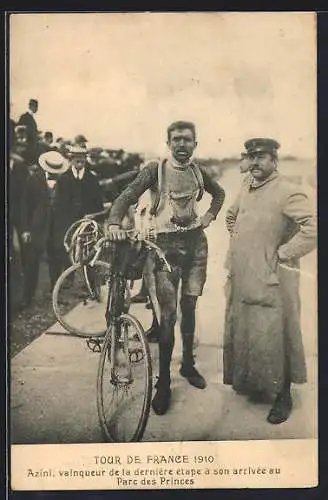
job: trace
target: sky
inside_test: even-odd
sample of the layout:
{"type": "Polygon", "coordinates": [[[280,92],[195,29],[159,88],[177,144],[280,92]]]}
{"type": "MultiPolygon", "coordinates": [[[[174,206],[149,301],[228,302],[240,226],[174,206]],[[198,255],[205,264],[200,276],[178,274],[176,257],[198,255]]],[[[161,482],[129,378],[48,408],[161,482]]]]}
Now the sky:
{"type": "Polygon", "coordinates": [[[154,13],[15,14],[11,16],[10,33],[10,92],[11,114],[15,118],[26,111],[29,98],[38,98],[39,110],[36,116],[39,130],[52,130],[56,136],[71,138],[82,132],[92,145],[143,152],[147,155],[161,155],[165,153],[166,128],[173,121],[183,119],[195,122],[198,136],[197,155],[221,158],[241,153],[244,141],[252,137],[273,137],[281,143],[281,153],[310,158],[316,155],[316,29],[314,14],[281,12],[277,13],[154,13]]]}

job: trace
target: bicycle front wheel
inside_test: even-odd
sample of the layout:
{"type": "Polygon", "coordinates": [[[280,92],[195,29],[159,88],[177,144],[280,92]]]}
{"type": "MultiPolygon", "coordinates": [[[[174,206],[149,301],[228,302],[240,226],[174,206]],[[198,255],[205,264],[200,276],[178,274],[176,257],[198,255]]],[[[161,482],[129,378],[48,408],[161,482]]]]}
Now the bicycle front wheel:
{"type": "Polygon", "coordinates": [[[96,261],[93,266],[87,265],[83,266],[79,264],[75,264],[64,271],[57,281],[54,288],[52,299],[54,312],[57,319],[62,326],[71,334],[82,337],[93,337],[104,336],[107,328],[106,321],[106,311],[108,292],[108,288],[110,277],[110,265],[102,261],[96,261]]]}
{"type": "Polygon", "coordinates": [[[106,440],[113,442],[135,442],[141,440],[145,430],[149,416],[152,392],[152,370],[149,346],[142,327],[138,320],[129,314],[122,314],[116,321],[112,323],[106,334],[99,362],[97,378],[97,403],[99,420],[106,440]]]}

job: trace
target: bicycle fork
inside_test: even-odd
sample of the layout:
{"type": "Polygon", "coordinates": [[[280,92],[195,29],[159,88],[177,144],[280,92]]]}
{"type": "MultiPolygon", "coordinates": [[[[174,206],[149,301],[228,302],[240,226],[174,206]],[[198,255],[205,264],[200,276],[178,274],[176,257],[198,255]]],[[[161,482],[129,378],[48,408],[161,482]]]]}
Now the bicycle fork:
{"type": "Polygon", "coordinates": [[[125,385],[131,384],[133,380],[128,344],[128,329],[126,325],[122,324],[121,318],[116,318],[112,324],[111,333],[111,358],[112,362],[111,375],[111,383],[114,385],[120,384],[125,385]]]}

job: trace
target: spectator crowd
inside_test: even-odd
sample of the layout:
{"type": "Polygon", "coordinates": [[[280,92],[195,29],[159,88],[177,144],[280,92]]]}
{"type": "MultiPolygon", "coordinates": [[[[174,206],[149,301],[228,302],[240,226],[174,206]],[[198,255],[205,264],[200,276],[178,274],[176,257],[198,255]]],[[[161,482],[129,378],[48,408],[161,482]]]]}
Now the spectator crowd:
{"type": "Polygon", "coordinates": [[[46,255],[49,267],[50,289],[53,287],[59,275],[69,264],[63,245],[64,234],[71,224],[86,214],[102,210],[105,204],[113,201],[139,171],[144,160],[141,154],[127,152],[122,149],[117,150],[104,147],[88,147],[88,139],[81,133],[70,139],[59,137],[55,138],[51,131],[40,131],[37,125],[36,117],[39,104],[36,99],[30,99],[27,112],[23,113],[16,122],[10,117],[8,135],[9,144],[8,167],[8,228],[10,271],[9,289],[11,310],[13,313],[29,306],[34,298],[38,283],[39,266],[42,256],[46,255]]]}

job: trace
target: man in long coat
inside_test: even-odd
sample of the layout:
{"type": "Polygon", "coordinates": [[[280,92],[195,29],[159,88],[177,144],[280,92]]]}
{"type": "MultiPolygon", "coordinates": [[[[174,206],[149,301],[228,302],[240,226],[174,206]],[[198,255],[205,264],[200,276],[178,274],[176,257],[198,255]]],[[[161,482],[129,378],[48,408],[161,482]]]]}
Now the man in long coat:
{"type": "Polygon", "coordinates": [[[277,170],[277,151],[280,145],[272,139],[251,139],[244,144],[248,154],[250,177],[249,182],[243,182],[239,195],[227,214],[226,221],[231,237],[229,253],[229,273],[227,287],[227,303],[224,345],[224,383],[231,385],[238,393],[246,395],[254,402],[270,400],[274,403],[267,417],[269,423],[278,424],[288,419],[292,408],[291,383],[306,383],[306,367],[300,327],[299,259],[314,249],[316,245],[316,221],[312,204],[300,186],[281,178],[277,170]]]}

